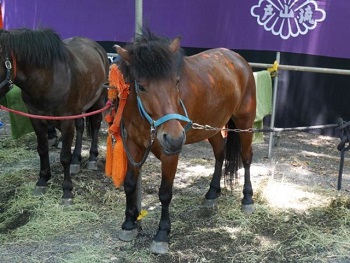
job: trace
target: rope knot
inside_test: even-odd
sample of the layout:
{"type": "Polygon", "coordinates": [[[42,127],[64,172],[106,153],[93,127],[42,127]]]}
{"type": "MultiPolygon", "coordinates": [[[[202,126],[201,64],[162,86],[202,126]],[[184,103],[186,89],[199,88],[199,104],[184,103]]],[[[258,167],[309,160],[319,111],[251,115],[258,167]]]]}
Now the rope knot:
{"type": "Polygon", "coordinates": [[[348,151],[350,148],[350,122],[345,122],[341,119],[339,119],[339,127],[335,129],[340,130],[340,138],[341,140],[337,147],[338,150],[341,151],[348,151]]]}

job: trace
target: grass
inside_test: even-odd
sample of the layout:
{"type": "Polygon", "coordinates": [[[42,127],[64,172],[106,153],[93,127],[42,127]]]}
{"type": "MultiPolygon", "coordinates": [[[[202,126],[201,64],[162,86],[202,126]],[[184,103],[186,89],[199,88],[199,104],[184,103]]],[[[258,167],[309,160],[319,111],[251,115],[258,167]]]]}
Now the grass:
{"type": "MultiPolygon", "coordinates": [[[[209,209],[202,205],[203,197],[209,182],[207,176],[197,176],[181,182],[181,188],[175,185],[173,201],[171,206],[172,230],[170,237],[170,252],[166,255],[152,255],[149,251],[149,246],[157,229],[160,212],[157,190],[159,183],[159,175],[152,170],[159,170],[158,161],[147,161],[143,171],[144,189],[148,189],[143,195],[143,208],[149,212],[142,222],[143,231],[137,239],[128,243],[118,241],[117,234],[123,221],[125,200],[122,189],[115,189],[110,179],[104,177],[103,171],[97,173],[85,171],[74,177],[75,195],[74,205],[69,207],[60,206],[62,174],[59,165],[53,167],[55,171],[47,194],[36,198],[32,194],[38,172],[36,165],[28,165],[27,158],[37,158],[32,142],[31,136],[20,142],[1,140],[0,145],[11,146],[0,149],[0,155],[8,157],[1,160],[5,167],[13,167],[17,169],[7,169],[1,173],[0,216],[0,262],[67,262],[71,263],[92,262],[261,262],[350,262],[350,196],[347,192],[336,195],[334,191],[317,188],[312,189],[277,181],[267,177],[255,185],[256,212],[250,215],[243,214],[240,207],[241,185],[232,191],[224,188],[216,209],[209,209]],[[284,189],[281,194],[278,189],[284,189]],[[302,205],[299,209],[296,204],[302,205]]],[[[191,159],[188,164],[184,163],[184,169],[191,166],[191,159]]]]}

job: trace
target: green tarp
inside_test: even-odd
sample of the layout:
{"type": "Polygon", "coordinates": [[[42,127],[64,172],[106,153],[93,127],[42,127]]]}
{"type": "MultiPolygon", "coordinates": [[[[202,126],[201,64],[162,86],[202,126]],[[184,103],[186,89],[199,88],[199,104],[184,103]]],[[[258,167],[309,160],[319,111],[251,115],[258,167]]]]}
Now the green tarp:
{"type": "MultiPolygon", "coordinates": [[[[33,132],[33,129],[29,118],[17,114],[11,113],[9,113],[10,120],[11,126],[11,134],[13,139],[17,139],[24,135],[28,133],[33,132]]],[[[9,108],[27,113],[28,113],[28,111],[22,99],[21,94],[21,90],[16,86],[14,86],[6,95],[6,96],[0,99],[0,104],[4,106],[9,108]]]]}
{"type": "MultiPolygon", "coordinates": [[[[262,71],[254,72],[255,81],[256,85],[256,98],[257,102],[256,115],[254,126],[255,129],[263,129],[263,118],[268,115],[272,113],[272,82],[270,72],[266,70],[262,71]]],[[[259,143],[264,142],[263,137],[263,132],[259,133],[254,133],[253,143],[259,143]]]]}

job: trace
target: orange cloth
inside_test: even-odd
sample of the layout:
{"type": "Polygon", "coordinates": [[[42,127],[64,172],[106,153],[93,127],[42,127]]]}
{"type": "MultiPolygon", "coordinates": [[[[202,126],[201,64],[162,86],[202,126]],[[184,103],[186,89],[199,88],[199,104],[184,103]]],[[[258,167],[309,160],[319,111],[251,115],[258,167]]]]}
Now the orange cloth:
{"type": "Polygon", "coordinates": [[[105,120],[109,126],[109,133],[107,139],[106,162],[105,168],[105,172],[107,176],[111,176],[116,187],[118,188],[121,186],[125,179],[127,168],[127,159],[121,136],[120,123],[124,107],[126,103],[127,97],[129,93],[129,85],[125,83],[124,78],[122,74],[118,68],[116,64],[112,64],[110,68],[109,79],[109,84],[110,88],[108,91],[108,99],[112,101],[116,101],[118,95],[119,103],[117,113],[113,110],[105,116],[105,120]]]}
{"type": "Polygon", "coordinates": [[[2,13],[1,6],[1,4],[0,7],[0,29],[3,29],[3,24],[4,26],[2,13]]]}

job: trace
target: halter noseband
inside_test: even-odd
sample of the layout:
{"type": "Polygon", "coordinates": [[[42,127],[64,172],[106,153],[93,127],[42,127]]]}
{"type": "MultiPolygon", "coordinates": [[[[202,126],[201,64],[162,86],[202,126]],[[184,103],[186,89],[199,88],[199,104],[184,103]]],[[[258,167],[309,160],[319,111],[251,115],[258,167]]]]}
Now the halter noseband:
{"type": "Polygon", "coordinates": [[[149,145],[146,150],[140,162],[135,162],[131,155],[131,154],[126,145],[126,136],[123,131],[124,129],[123,121],[121,121],[121,134],[122,140],[128,159],[132,165],[136,167],[140,167],[146,160],[154,141],[156,134],[156,128],[165,122],[174,119],[184,121],[189,123],[184,127],[185,131],[186,131],[192,127],[192,122],[189,118],[185,106],[180,98],[180,103],[183,109],[186,116],[181,115],[176,113],[168,114],[162,117],[155,121],[153,120],[144,108],[141,100],[138,94],[139,90],[138,84],[135,80],[135,89],[137,96],[137,100],[138,108],[140,112],[141,116],[145,117],[150,124],[150,133],[151,135],[149,141],[149,145]]]}
{"type": "Polygon", "coordinates": [[[137,102],[139,110],[142,116],[143,116],[147,119],[151,126],[151,134],[155,134],[156,128],[162,124],[170,120],[176,119],[182,121],[188,122],[188,124],[184,127],[185,131],[189,130],[192,126],[192,122],[188,117],[187,111],[181,99],[180,98],[180,103],[184,111],[185,115],[185,116],[175,113],[168,114],[162,117],[155,121],[151,117],[144,108],[141,100],[138,94],[139,89],[138,84],[135,80],[135,88],[137,95],[137,102]]]}
{"type": "MultiPolygon", "coordinates": [[[[5,63],[6,72],[6,76],[4,80],[0,83],[0,89],[5,88],[3,87],[8,87],[10,90],[13,86],[13,80],[11,78],[11,74],[12,64],[8,56],[6,56],[5,63]]],[[[15,71],[15,68],[14,69],[15,71]]]]}

